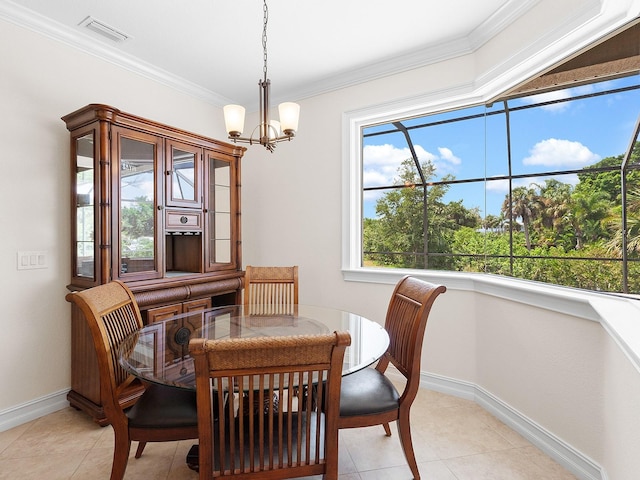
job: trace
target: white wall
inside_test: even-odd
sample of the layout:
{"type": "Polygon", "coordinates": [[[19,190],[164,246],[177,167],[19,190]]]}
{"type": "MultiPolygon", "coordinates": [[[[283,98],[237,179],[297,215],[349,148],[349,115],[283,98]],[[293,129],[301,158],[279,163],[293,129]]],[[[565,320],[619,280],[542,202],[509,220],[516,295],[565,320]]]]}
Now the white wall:
{"type": "Polygon", "coordinates": [[[605,426],[603,434],[598,440],[602,454],[601,461],[606,468],[609,479],[614,480],[631,480],[636,479],[640,470],[640,460],[637,453],[640,449],[640,424],[638,413],[638,407],[640,403],[640,374],[637,367],[630,362],[609,335],[604,340],[604,347],[602,387],[603,398],[601,415],[605,426]]]}
{"type": "Polygon", "coordinates": [[[480,294],[475,307],[482,315],[477,316],[476,328],[477,332],[477,372],[476,383],[519,411],[590,457],[602,459],[601,439],[604,429],[603,405],[604,393],[604,351],[607,335],[599,323],[592,321],[480,294]]]}

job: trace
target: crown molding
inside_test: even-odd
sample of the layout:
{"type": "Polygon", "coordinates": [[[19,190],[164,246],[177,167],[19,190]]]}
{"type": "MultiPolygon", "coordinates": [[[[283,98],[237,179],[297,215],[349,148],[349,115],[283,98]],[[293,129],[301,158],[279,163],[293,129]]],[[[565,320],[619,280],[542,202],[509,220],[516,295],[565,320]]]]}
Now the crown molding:
{"type": "Polygon", "coordinates": [[[83,34],[16,4],[8,0],[0,0],[0,18],[17,25],[25,28],[122,68],[136,74],[165,85],[169,87],[217,106],[221,106],[230,102],[230,100],[212,91],[157,67],[134,56],[115,50],[105,43],[92,37],[83,34]]]}
{"type": "MultiPolygon", "coordinates": [[[[289,88],[286,92],[272,97],[273,104],[286,100],[299,100],[442,62],[466,55],[473,55],[485,44],[543,0],[510,0],[494,14],[466,36],[435,45],[428,45],[405,54],[387,58],[375,63],[321,78],[298,87],[289,88]]],[[[604,15],[605,3],[610,4],[611,0],[586,0],[570,19],[559,28],[548,32],[479,76],[475,83],[481,96],[487,100],[497,92],[505,91],[532,74],[550,66],[560,58],[593,40],[594,32],[602,31],[602,24],[609,26],[615,22],[610,15],[604,15]]],[[[63,25],[7,0],[0,0],[0,18],[43,35],[132,72],[219,107],[234,102],[226,97],[128,54],[114,50],[106,43],[63,25]]],[[[629,17],[635,7],[631,4],[625,12],[622,5],[611,6],[618,20],[629,17]]],[[[630,0],[632,4],[638,0],[630,0]]]]}
{"type": "MultiPolygon", "coordinates": [[[[405,54],[384,59],[379,62],[333,75],[307,84],[303,87],[291,89],[287,91],[286,97],[300,99],[322,94],[400,73],[420,68],[466,55],[475,53],[488,41],[506,28],[518,18],[524,15],[542,0],[510,0],[487,20],[473,30],[469,35],[436,45],[430,45],[405,54]]],[[[274,97],[274,103],[284,101],[285,97],[274,97]]]]}
{"type": "MultiPolygon", "coordinates": [[[[302,99],[437,63],[475,52],[486,42],[538,3],[540,0],[511,0],[467,36],[436,45],[430,45],[405,54],[384,59],[376,63],[338,73],[287,91],[281,98],[273,96],[274,103],[294,98],[302,99]]],[[[220,107],[233,101],[215,92],[168,72],[131,55],[117,51],[104,42],[76,31],[14,3],[9,0],[0,0],[0,17],[10,22],[18,25],[135,73],[220,107]]]]}

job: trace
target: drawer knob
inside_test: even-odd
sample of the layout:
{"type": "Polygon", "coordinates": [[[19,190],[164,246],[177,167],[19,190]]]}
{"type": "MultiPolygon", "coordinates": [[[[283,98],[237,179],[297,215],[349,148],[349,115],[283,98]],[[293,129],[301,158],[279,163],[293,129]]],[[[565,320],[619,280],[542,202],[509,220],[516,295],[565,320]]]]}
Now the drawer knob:
{"type": "Polygon", "coordinates": [[[185,216],[181,216],[180,219],[180,223],[184,224],[188,223],[188,217],[185,216]]]}

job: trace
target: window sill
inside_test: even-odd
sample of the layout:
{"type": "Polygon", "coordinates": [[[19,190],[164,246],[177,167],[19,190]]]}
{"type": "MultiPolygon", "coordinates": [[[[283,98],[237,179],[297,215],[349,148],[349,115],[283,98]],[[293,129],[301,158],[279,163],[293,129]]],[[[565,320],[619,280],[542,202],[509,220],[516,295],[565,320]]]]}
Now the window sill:
{"type": "Polygon", "coordinates": [[[453,290],[470,291],[557,312],[600,323],[636,367],[640,371],[640,299],[617,296],[524,280],[478,273],[466,273],[438,271],[361,268],[359,269],[343,269],[343,277],[345,281],[388,284],[394,285],[405,275],[412,275],[430,282],[442,284],[453,290]]]}

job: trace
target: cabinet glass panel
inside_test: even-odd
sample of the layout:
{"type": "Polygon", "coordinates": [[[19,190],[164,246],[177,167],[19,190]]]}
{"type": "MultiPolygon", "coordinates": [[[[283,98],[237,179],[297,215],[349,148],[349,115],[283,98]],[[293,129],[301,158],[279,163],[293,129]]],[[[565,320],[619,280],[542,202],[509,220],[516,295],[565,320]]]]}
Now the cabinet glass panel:
{"type": "Polygon", "coordinates": [[[209,201],[208,219],[210,227],[209,232],[209,240],[210,258],[212,263],[230,263],[232,259],[231,256],[231,239],[232,231],[231,224],[232,220],[231,215],[231,168],[228,162],[215,159],[210,159],[210,170],[209,201]]]}
{"type": "Polygon", "coordinates": [[[121,262],[120,266],[121,274],[156,270],[155,256],[155,240],[156,236],[155,227],[155,144],[145,142],[121,136],[120,151],[120,206],[121,218],[120,241],[121,262]]]}
{"type": "Polygon", "coordinates": [[[196,202],[195,174],[196,156],[194,153],[181,150],[177,148],[172,148],[171,192],[172,200],[183,201],[196,202]]]}
{"type": "Polygon", "coordinates": [[[76,139],[75,193],[76,197],[75,216],[76,216],[75,229],[76,255],[75,276],[84,278],[95,279],[95,263],[94,180],[95,176],[94,165],[94,137],[93,132],[76,139]]]}

